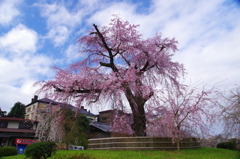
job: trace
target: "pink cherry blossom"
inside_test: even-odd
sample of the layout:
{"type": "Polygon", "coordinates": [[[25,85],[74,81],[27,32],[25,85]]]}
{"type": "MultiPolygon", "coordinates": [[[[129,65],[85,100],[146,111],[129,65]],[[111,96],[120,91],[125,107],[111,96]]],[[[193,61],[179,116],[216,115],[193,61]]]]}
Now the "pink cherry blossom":
{"type": "Polygon", "coordinates": [[[56,74],[54,79],[47,81],[37,82],[42,86],[38,93],[43,93],[49,98],[59,101],[71,101],[77,103],[79,106],[83,102],[93,103],[101,100],[108,101],[114,99],[113,102],[118,103],[123,100],[126,99],[132,111],[133,119],[132,129],[135,136],[142,136],[146,135],[146,121],[145,108],[146,102],[156,94],[156,88],[159,84],[161,85],[172,84],[176,86],[179,86],[178,78],[184,74],[184,66],[176,62],[172,61],[172,56],[177,50],[177,41],[174,39],[163,38],[161,33],[157,33],[153,38],[143,39],[142,35],[137,31],[138,25],[131,24],[115,15],[108,26],[100,27],[94,24],[88,35],[81,36],[78,40],[78,42],[80,49],[79,53],[85,58],[78,60],[80,61],[71,65],[65,69],[55,68],[56,74]]]}

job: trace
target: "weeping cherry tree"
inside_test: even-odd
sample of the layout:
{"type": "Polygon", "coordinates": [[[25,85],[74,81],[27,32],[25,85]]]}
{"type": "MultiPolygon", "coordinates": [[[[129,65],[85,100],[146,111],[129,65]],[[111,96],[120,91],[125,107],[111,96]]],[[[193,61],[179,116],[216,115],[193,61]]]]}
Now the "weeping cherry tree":
{"type": "Polygon", "coordinates": [[[67,100],[71,99],[79,105],[83,102],[87,102],[91,103],[103,100],[106,101],[114,99],[114,102],[121,103],[125,99],[132,112],[133,118],[132,130],[133,130],[135,136],[146,136],[146,125],[145,106],[147,101],[151,99],[155,94],[155,89],[159,84],[163,85],[167,83],[177,86],[180,85],[176,79],[184,73],[184,69],[182,65],[177,62],[172,62],[172,57],[175,51],[177,51],[177,41],[174,39],[162,38],[161,33],[156,33],[155,37],[143,39],[143,36],[137,31],[138,25],[134,25],[122,20],[115,15],[108,26],[100,27],[94,24],[88,35],[81,36],[78,40],[80,48],[79,52],[84,58],[64,69],[56,68],[56,77],[52,80],[39,82],[42,88],[38,91],[45,93],[47,97],[56,100],[67,100]]]}

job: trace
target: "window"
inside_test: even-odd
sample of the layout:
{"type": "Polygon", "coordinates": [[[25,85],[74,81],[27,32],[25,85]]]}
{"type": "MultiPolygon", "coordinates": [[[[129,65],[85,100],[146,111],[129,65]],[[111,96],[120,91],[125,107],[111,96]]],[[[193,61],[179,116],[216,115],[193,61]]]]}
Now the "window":
{"type": "Polygon", "coordinates": [[[8,124],[8,122],[6,122],[0,121],[0,128],[7,128],[8,124]]]}
{"type": "Polygon", "coordinates": [[[34,120],[34,113],[31,113],[31,120],[34,120]]]}
{"type": "Polygon", "coordinates": [[[20,122],[19,125],[19,129],[33,129],[33,124],[28,122],[20,122]]]}
{"type": "Polygon", "coordinates": [[[102,117],[102,121],[103,121],[108,119],[106,117],[102,117]]]}

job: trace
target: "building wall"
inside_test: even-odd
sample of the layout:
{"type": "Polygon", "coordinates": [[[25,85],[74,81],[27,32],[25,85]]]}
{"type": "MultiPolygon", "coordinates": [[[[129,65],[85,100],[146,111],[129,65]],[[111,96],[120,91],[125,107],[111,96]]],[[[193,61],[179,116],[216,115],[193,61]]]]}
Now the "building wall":
{"type": "Polygon", "coordinates": [[[12,122],[8,122],[8,127],[6,128],[18,128],[19,126],[19,121],[10,121],[12,122]]]}
{"type": "Polygon", "coordinates": [[[47,105],[46,103],[41,103],[37,102],[33,104],[28,106],[26,109],[26,113],[25,118],[27,119],[39,121],[39,116],[41,112],[42,111],[46,109],[47,105]]]}
{"type": "MultiPolygon", "coordinates": [[[[25,115],[25,119],[35,120],[37,121],[41,120],[40,117],[42,112],[43,113],[47,108],[48,107],[54,106],[60,103],[58,103],[46,98],[38,100],[38,97],[36,96],[34,96],[33,100],[32,98],[32,103],[28,104],[25,110],[26,114],[25,115]]],[[[92,113],[86,111],[88,110],[83,108],[85,107],[81,106],[81,110],[82,108],[84,111],[84,113],[80,113],[87,116],[87,117],[91,122],[96,120],[94,115],[87,115],[92,113]]],[[[59,107],[58,107],[59,109],[61,108],[59,107]]]]}
{"type": "Polygon", "coordinates": [[[33,119],[36,114],[35,109],[37,107],[37,103],[34,103],[34,104],[27,107],[26,110],[26,111],[25,117],[26,119],[35,120],[33,119]]]}
{"type": "Polygon", "coordinates": [[[16,138],[30,139],[34,139],[36,127],[37,127],[37,123],[35,122],[33,122],[33,126],[28,128],[24,127],[23,125],[20,126],[23,126],[20,130],[19,127],[20,123],[25,123],[25,121],[30,122],[27,120],[25,120],[21,118],[13,118],[9,119],[7,116],[6,118],[2,117],[0,120],[2,122],[8,122],[7,127],[0,128],[0,146],[15,146],[15,142],[16,138]]]}
{"type": "Polygon", "coordinates": [[[112,111],[102,111],[104,112],[99,112],[100,116],[99,114],[100,118],[100,122],[106,123],[110,124],[111,121],[112,111]]]}
{"type": "Polygon", "coordinates": [[[96,122],[97,121],[96,117],[92,116],[87,116],[86,114],[86,116],[90,121],[91,122],[96,122]]]}
{"type": "Polygon", "coordinates": [[[111,134],[107,132],[105,132],[98,130],[94,130],[94,132],[93,130],[89,136],[91,138],[106,138],[111,137],[111,134]]]}
{"type": "MultiPolygon", "coordinates": [[[[20,123],[24,123],[27,122],[27,123],[30,121],[23,121],[25,120],[18,121],[12,120],[14,121],[10,120],[1,120],[1,122],[7,122],[8,123],[6,128],[16,129],[20,129],[19,128],[20,123]]],[[[33,122],[34,123],[31,122],[29,123],[32,123],[32,128],[30,128],[35,130],[37,126],[36,122],[33,122]]],[[[1,129],[0,127],[0,131],[1,133],[1,129]]]]}

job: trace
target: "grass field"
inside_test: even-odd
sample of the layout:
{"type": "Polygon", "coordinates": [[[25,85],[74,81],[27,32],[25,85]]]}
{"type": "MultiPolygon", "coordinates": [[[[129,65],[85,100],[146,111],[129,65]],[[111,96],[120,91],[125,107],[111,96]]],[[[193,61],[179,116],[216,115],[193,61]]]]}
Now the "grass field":
{"type": "MultiPolygon", "coordinates": [[[[236,151],[222,149],[210,148],[201,148],[199,149],[190,150],[172,151],[142,151],[120,150],[86,150],[82,151],[66,150],[57,151],[55,155],[50,158],[53,159],[73,159],[76,158],[72,156],[77,156],[82,155],[87,157],[82,159],[240,159],[240,152],[236,151]]],[[[0,159],[23,159],[26,157],[23,155],[19,155],[15,156],[3,157],[0,159]]],[[[77,159],[81,159],[78,156],[77,159]]]]}

